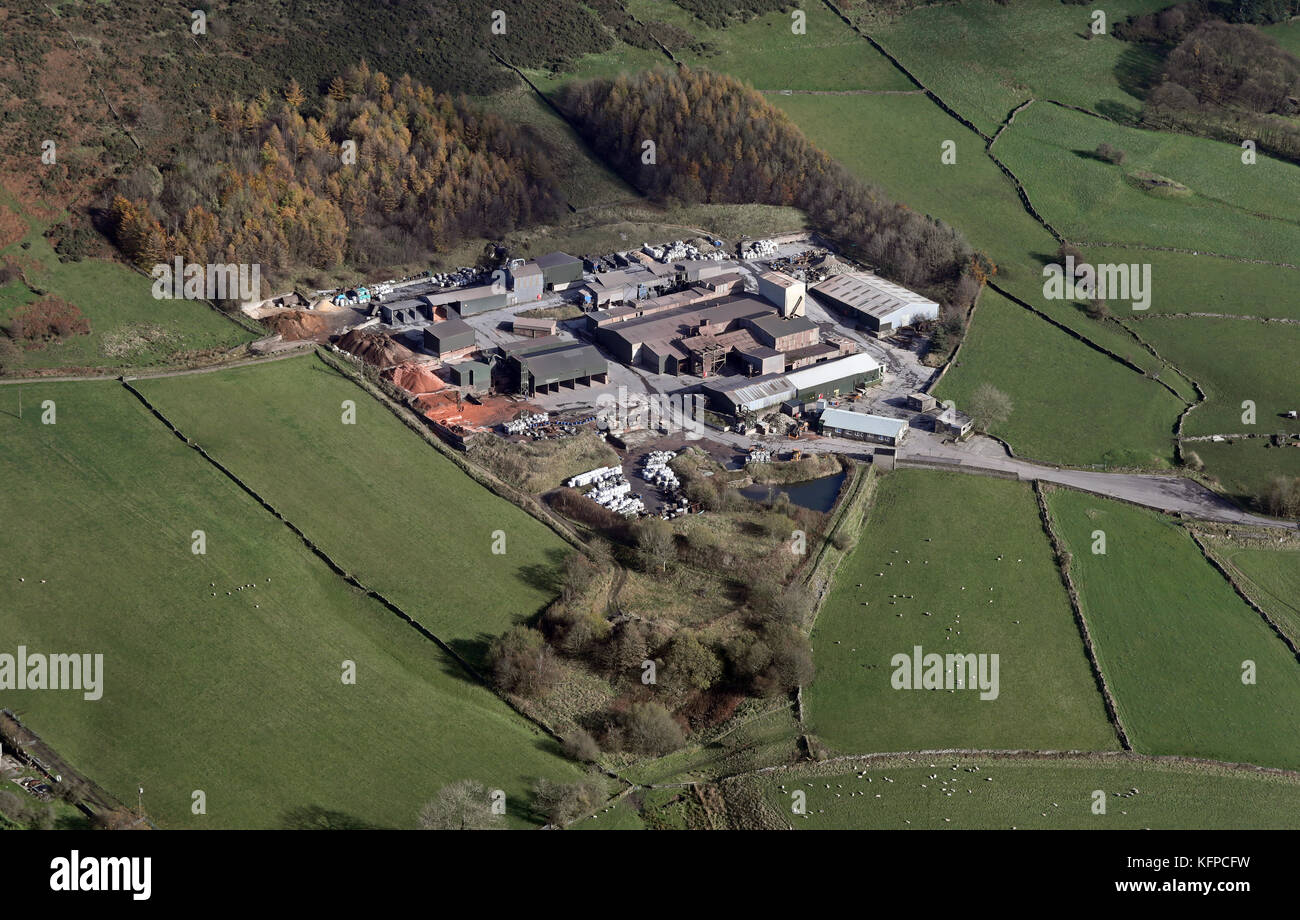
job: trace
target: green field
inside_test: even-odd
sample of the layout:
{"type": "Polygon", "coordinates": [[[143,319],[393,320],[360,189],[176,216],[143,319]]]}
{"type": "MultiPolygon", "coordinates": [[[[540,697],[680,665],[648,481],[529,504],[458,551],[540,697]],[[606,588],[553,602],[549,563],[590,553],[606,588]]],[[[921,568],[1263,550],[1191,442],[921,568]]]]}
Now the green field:
{"type": "Polygon", "coordinates": [[[557,569],[570,548],[552,530],[476,483],[358,387],[311,355],[265,365],[213,373],[138,382],[138,388],[179,428],[249,484],[349,572],[391,600],[472,662],[481,663],[488,642],[515,623],[537,614],[555,594],[557,569]],[[342,424],[342,404],[349,399],[356,404],[356,424],[342,424]],[[492,553],[497,534],[504,534],[504,554],[492,553]]]}
{"type": "Polygon", "coordinates": [[[1292,54],[1300,57],[1300,21],[1291,21],[1262,27],[1261,31],[1270,36],[1292,54]]]}
{"type": "MultiPolygon", "coordinates": [[[[1213,313],[1229,315],[1300,319],[1300,297],[1296,293],[1300,272],[1276,266],[1244,263],[1207,256],[1112,247],[1089,247],[1083,252],[1090,264],[1151,264],[1151,303],[1145,315],[1176,313],[1213,313]]],[[[1145,317],[1124,303],[1111,304],[1112,311],[1118,318],[1145,317]]]]}
{"type": "Polygon", "coordinates": [[[746,779],[787,826],[797,829],[943,829],[1160,829],[1295,828],[1300,826],[1300,781],[1293,777],[1140,760],[1106,759],[1017,760],[945,755],[910,764],[876,765],[833,775],[829,766],[813,771],[800,768],[746,779]],[[800,789],[806,794],[806,817],[792,814],[793,793],[800,789]],[[1104,792],[1105,814],[1093,814],[1094,791],[1104,792]]]}
{"type": "Polygon", "coordinates": [[[935,394],[941,399],[952,398],[959,408],[982,383],[990,383],[1010,396],[1014,407],[1006,423],[993,427],[993,433],[1009,441],[1019,455],[1050,462],[1128,466],[1162,466],[1172,461],[1172,428],[1183,406],[1163,387],[1076,341],[995,292],[987,289],[982,295],[971,327],[956,363],[944,377],[935,394]]]}
{"type": "Polygon", "coordinates": [[[490,96],[476,97],[477,103],[515,124],[527,125],[554,147],[557,154],[557,161],[564,164],[564,170],[556,177],[566,200],[575,208],[584,208],[637,199],[639,194],[593,156],[573,130],[529,88],[520,81],[514,89],[490,96]]]}
{"type": "Polygon", "coordinates": [[[1109,34],[1111,26],[1129,16],[1168,7],[1166,0],[1124,0],[1106,5],[1107,34],[1088,37],[1094,7],[1064,4],[1056,0],[1020,0],[1006,7],[988,0],[970,0],[957,4],[937,4],[913,10],[891,20],[873,23],[869,4],[858,23],[951,106],[991,135],[1014,107],[1029,98],[1053,99],[1087,108],[1124,121],[1137,115],[1145,84],[1161,66],[1157,55],[1143,46],[1119,41],[1109,34]],[[942,41],[943,54],[935,54],[936,41],[942,41]]]}
{"type": "Polygon", "coordinates": [[[835,752],[860,753],[946,748],[1099,750],[1119,744],[1106,718],[1029,485],[955,473],[898,470],[881,479],[859,547],[842,565],[812,634],[817,677],[804,691],[805,717],[812,732],[835,752]],[[999,654],[1000,693],[986,701],[973,689],[917,691],[893,689],[891,659],[897,653],[909,654],[918,644],[928,653],[999,654]]]}
{"type": "MultiPolygon", "coordinates": [[[[1,361],[6,373],[52,367],[89,367],[124,368],[166,364],[183,352],[230,348],[252,340],[256,336],[202,302],[154,299],[150,279],[116,262],[93,259],[62,263],[42,233],[45,226],[18,211],[31,229],[25,238],[0,251],[0,260],[11,259],[24,269],[30,284],[77,306],[90,322],[90,334],[71,336],[58,343],[20,352],[13,361],[1,361]]],[[[8,325],[19,307],[41,298],[17,279],[0,287],[0,328],[8,325]]],[[[0,193],[0,204],[19,211],[16,201],[0,193]]]]}
{"type": "Polygon", "coordinates": [[[1192,451],[1204,462],[1205,471],[1219,481],[1219,489],[1234,500],[1248,506],[1269,484],[1277,476],[1300,476],[1300,450],[1293,447],[1270,447],[1267,439],[1257,438],[1222,442],[1203,441],[1183,442],[1184,452],[1192,451]]]}
{"type": "Polygon", "coordinates": [[[1244,579],[1244,588],[1295,641],[1300,641],[1300,551],[1292,550],[1218,546],[1217,551],[1244,579]]]}
{"type": "Polygon", "coordinates": [[[1300,665],[1263,620],[1238,597],[1225,579],[1206,562],[1189,536],[1167,518],[1145,510],[1072,491],[1058,490],[1049,495],[1049,505],[1059,534],[1073,557],[1072,572],[1096,647],[1097,658],[1117,701],[1120,717],[1136,750],[1143,753],[1178,754],[1293,769],[1300,764],[1300,736],[1294,731],[1293,714],[1300,703],[1300,665]],[[1094,555],[1091,550],[1098,529],[1106,534],[1106,555],[1094,555]],[[1243,662],[1255,662],[1257,684],[1243,684],[1243,662]]]}
{"type": "Polygon", "coordinates": [[[658,20],[683,28],[697,37],[703,49],[683,48],[675,53],[677,58],[692,67],[728,73],[760,90],[850,91],[854,90],[905,91],[917,89],[910,80],[821,3],[808,0],[800,5],[805,13],[805,34],[794,34],[792,13],[774,12],[719,30],[712,29],[678,6],[658,0],[632,0],[626,6],[640,21],[658,20]]]}
{"type": "Polygon", "coordinates": [[[1134,243],[1209,251],[1235,257],[1293,263],[1300,248],[1300,167],[1262,156],[1251,166],[1241,164],[1239,147],[1222,142],[1124,127],[1042,102],[1022,112],[998,142],[996,152],[1026,186],[1035,205],[1066,237],[1087,242],[1134,243]],[[1141,190],[1130,178],[1136,171],[1145,171],[1179,182],[1191,191],[1184,197],[1166,197],[1141,190]],[[1104,162],[1092,154],[1101,142],[1109,142],[1128,154],[1122,166],[1104,162]]]}
{"type": "Polygon", "coordinates": [[[792,117],[810,139],[867,182],[876,184],[897,200],[959,228],[975,248],[988,254],[997,266],[996,281],[1013,294],[1034,304],[1053,318],[1148,370],[1159,364],[1123,331],[1091,321],[1074,302],[1043,299],[1043,268],[1059,244],[1024,208],[1012,183],[984,153],[983,142],[923,96],[775,96],[770,100],[792,117]],[[941,145],[948,139],[957,143],[956,162],[947,166],[940,162],[941,145]]]}
{"type": "Polygon", "coordinates": [[[426,638],[336,576],[282,524],[169,432],[116,382],[26,385],[24,418],[0,411],[0,472],[9,486],[0,497],[0,516],[11,524],[0,533],[0,605],[6,612],[5,653],[23,643],[32,651],[104,654],[103,697],[89,702],[76,692],[6,691],[0,699],[63,756],[132,807],[142,784],[146,811],[164,827],[272,827],[341,824],[413,827],[419,807],[445,783],[468,777],[507,792],[514,824],[536,823],[527,806],[529,786],[539,774],[568,779],[578,775],[549,741],[478,684],[426,638]],[[39,404],[54,399],[57,423],[43,426],[39,404]],[[207,815],[191,814],[192,791],[206,792],[207,815]],[[342,684],[343,661],[356,662],[356,684],[342,684]],[[195,529],[206,534],[206,555],[191,552],[195,529]]]}
{"type": "Polygon", "coordinates": [[[1208,400],[1189,414],[1184,427],[1184,435],[1264,433],[1297,430],[1297,422],[1284,417],[1286,411],[1300,407],[1300,376],[1296,372],[1296,360],[1300,353],[1300,325],[1225,319],[1157,317],[1138,323],[1135,328],[1161,354],[1184,373],[1198,381],[1208,400]],[[1242,402],[1254,401],[1256,417],[1254,424],[1244,424],[1242,402]]]}
{"type": "Polygon", "coordinates": [[[575,822],[569,829],[582,830],[647,830],[646,825],[636,805],[624,797],[588,818],[575,822]]]}

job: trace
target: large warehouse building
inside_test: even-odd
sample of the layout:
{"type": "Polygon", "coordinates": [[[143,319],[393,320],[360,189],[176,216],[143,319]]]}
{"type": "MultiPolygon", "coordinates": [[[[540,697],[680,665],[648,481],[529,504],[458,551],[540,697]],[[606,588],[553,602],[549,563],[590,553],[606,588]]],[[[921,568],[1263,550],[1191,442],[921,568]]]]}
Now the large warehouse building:
{"type": "Polygon", "coordinates": [[[854,273],[845,272],[832,277],[814,286],[811,290],[841,312],[856,319],[876,334],[887,334],[920,321],[938,319],[939,305],[923,296],[868,272],[854,273]]]}
{"type": "Polygon", "coordinates": [[[782,317],[774,304],[751,295],[734,295],[709,289],[706,281],[685,290],[591,315],[590,321],[597,341],[623,363],[641,365],[657,373],[677,375],[686,374],[707,378],[717,375],[728,362],[752,376],[790,371],[853,352],[856,346],[849,340],[834,336],[823,342],[823,328],[801,316],[782,317]]]}
{"type": "Polygon", "coordinates": [[[737,415],[743,412],[760,412],[790,400],[806,401],[843,395],[853,392],[858,386],[880,381],[884,368],[869,355],[860,353],[782,375],[768,375],[761,377],[729,377],[705,382],[701,388],[715,410],[726,414],[737,415]]]}
{"type": "Polygon", "coordinates": [[[608,361],[592,346],[556,336],[548,336],[527,341],[515,342],[501,347],[506,359],[507,372],[518,393],[529,396],[556,391],[563,386],[573,387],[608,382],[608,361]]]}
{"type": "Polygon", "coordinates": [[[785,377],[796,390],[796,398],[803,400],[834,397],[851,393],[860,385],[867,385],[880,381],[883,376],[883,367],[867,353],[858,353],[834,361],[830,361],[788,373],[785,377]]]}

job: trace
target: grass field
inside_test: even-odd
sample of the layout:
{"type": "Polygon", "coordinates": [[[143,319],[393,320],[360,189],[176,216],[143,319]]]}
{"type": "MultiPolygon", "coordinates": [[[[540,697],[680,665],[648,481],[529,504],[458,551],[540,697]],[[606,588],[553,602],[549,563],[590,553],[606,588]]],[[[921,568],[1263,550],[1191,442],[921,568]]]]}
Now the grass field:
{"type": "Polygon", "coordinates": [[[864,753],[947,747],[1101,750],[1118,746],[1089,668],[1030,488],[1023,484],[960,474],[899,469],[881,479],[858,550],[842,564],[812,634],[817,677],[804,691],[805,717],[812,732],[835,752],[864,753]],[[974,689],[921,691],[893,689],[891,658],[898,653],[910,654],[918,644],[927,652],[1000,655],[1000,691],[996,699],[982,700],[974,689]]]}
{"type": "Polygon", "coordinates": [[[957,4],[937,4],[913,10],[888,21],[874,22],[868,5],[858,23],[944,100],[991,135],[1014,107],[1029,98],[1054,99],[1098,111],[1122,121],[1137,115],[1145,85],[1161,67],[1158,56],[1145,47],[1119,41],[1109,34],[1111,26],[1129,16],[1166,7],[1164,0],[1124,0],[1106,5],[1107,34],[1089,36],[1093,7],[1063,4],[1055,0],[1021,0],[1006,7],[988,0],[970,0],[957,4]],[[942,37],[944,53],[934,54],[936,37],[942,37]]]}
{"type": "MultiPolygon", "coordinates": [[[[1152,298],[1146,315],[1174,313],[1214,313],[1232,315],[1300,319],[1300,297],[1296,293],[1300,272],[1276,266],[1244,263],[1206,256],[1111,247],[1090,247],[1083,252],[1090,264],[1151,264],[1152,298]]],[[[1112,312],[1122,320],[1137,315],[1126,304],[1112,304],[1112,312]]]]}
{"type": "Polygon", "coordinates": [[[726,72],[761,90],[849,91],[853,90],[904,91],[916,89],[912,82],[820,2],[805,0],[800,5],[805,15],[806,32],[794,34],[792,13],[774,12],[719,30],[711,29],[680,7],[657,0],[632,0],[626,6],[641,21],[657,20],[681,27],[699,38],[705,49],[682,48],[675,57],[692,67],[726,72]]]}
{"type": "Polygon", "coordinates": [[[1300,664],[1257,614],[1236,595],[1226,580],[1206,562],[1189,536],[1169,520],[1152,512],[1071,491],[1055,490],[1048,499],[1057,530],[1073,557],[1072,572],[1096,647],[1097,658],[1117,701],[1120,717],[1136,750],[1144,753],[1179,754],[1293,769],[1300,764],[1300,737],[1294,731],[1292,715],[1300,703],[1300,664]],[[1098,530],[1105,532],[1107,554],[1095,556],[1090,550],[1098,530]],[[1250,661],[1257,667],[1257,684],[1243,684],[1243,662],[1250,661]]]}
{"type": "Polygon", "coordinates": [[[1300,325],[1222,319],[1156,317],[1134,325],[1141,336],[1183,372],[1198,381],[1208,399],[1189,414],[1184,427],[1184,435],[1278,432],[1298,430],[1296,421],[1284,418],[1286,410],[1300,408],[1300,376],[1296,372],[1296,357],[1300,355],[1300,325]],[[1255,403],[1256,423],[1244,424],[1242,403],[1247,399],[1255,403]]]}
{"type": "Polygon", "coordinates": [[[117,383],[25,384],[28,407],[21,420],[0,412],[0,472],[8,486],[0,496],[0,516],[11,524],[0,532],[0,605],[5,611],[5,651],[103,653],[103,698],[87,702],[76,692],[0,692],[0,704],[10,708],[68,760],[133,807],[142,784],[146,811],[164,827],[414,826],[419,807],[445,783],[468,777],[508,792],[513,824],[530,822],[528,789],[536,775],[572,779],[578,770],[560,758],[553,744],[475,682],[438,648],[390,612],[347,586],[278,521],[169,432],[117,383]],[[41,425],[38,404],[55,400],[57,424],[41,425]],[[191,792],[206,792],[207,815],[191,815],[191,792]],[[190,552],[195,529],[206,532],[206,555],[190,552]],[[356,684],[341,683],[343,660],[356,662],[356,684]]]}
{"type": "Polygon", "coordinates": [[[1270,447],[1267,439],[1257,438],[1222,442],[1202,441],[1184,442],[1184,451],[1194,451],[1204,464],[1205,471],[1218,480],[1220,490],[1238,502],[1248,506],[1276,476],[1300,477],[1300,450],[1293,447],[1270,447]]]}
{"type": "Polygon", "coordinates": [[[762,793],[769,807],[794,829],[905,829],[926,830],[997,829],[1146,829],[1295,828],[1300,826],[1300,781],[1292,777],[1206,767],[1121,759],[1077,758],[1044,761],[946,755],[912,763],[905,761],[834,774],[829,766],[809,770],[801,768],[743,780],[762,793]],[[802,790],[806,796],[806,817],[792,814],[793,791],[802,790]],[[1104,792],[1105,814],[1093,814],[1094,791],[1104,792]]]}
{"type": "Polygon", "coordinates": [[[1229,547],[1220,545],[1216,547],[1221,557],[1244,577],[1244,587],[1256,602],[1267,611],[1294,640],[1300,641],[1300,551],[1249,547],[1229,547]]]}
{"type": "Polygon", "coordinates": [[[485,108],[495,112],[512,123],[528,125],[557,150],[557,162],[563,163],[564,169],[557,177],[566,200],[576,209],[609,204],[639,198],[637,193],[590,153],[576,133],[525,84],[520,80],[513,89],[490,96],[476,97],[476,101],[485,108]]]}
{"type": "MultiPolygon", "coordinates": [[[[0,191],[0,205],[17,211],[30,228],[25,238],[0,251],[0,260],[10,260],[24,269],[29,283],[77,306],[90,322],[90,334],[71,336],[58,343],[20,352],[14,361],[4,361],[6,372],[58,367],[128,368],[168,363],[177,353],[207,349],[226,349],[252,340],[255,336],[204,303],[185,300],[157,300],[152,296],[150,279],[114,262],[92,259],[63,263],[43,235],[44,224],[22,213],[16,201],[0,191]]],[[[0,328],[8,325],[18,308],[41,298],[17,279],[0,287],[0,328]]]]}
{"type": "Polygon", "coordinates": [[[1132,243],[1203,250],[1236,257],[1294,263],[1300,247],[1300,167],[1262,156],[1253,166],[1242,165],[1237,145],[1184,136],[1124,127],[1042,102],[1023,111],[995,147],[1000,158],[1020,177],[1040,211],[1068,237],[1087,242],[1132,243]],[[1185,197],[1158,196],[1138,188],[1129,178],[1135,171],[1146,171],[1174,180],[1191,190],[1185,197]],[[1092,155],[1102,141],[1126,151],[1124,164],[1115,166],[1092,155]]]}
{"type": "Polygon", "coordinates": [[[1292,54],[1300,57],[1300,21],[1291,21],[1262,27],[1261,31],[1270,36],[1292,54]]]}
{"type": "Polygon", "coordinates": [[[984,291],[956,365],[946,374],[936,392],[940,399],[952,398],[960,408],[981,384],[988,382],[1010,395],[1014,407],[1006,423],[993,427],[993,433],[1008,440],[1021,456],[1052,462],[1130,466],[1161,466],[1172,462],[1172,428],[1183,406],[1166,389],[1071,338],[994,291],[984,291]]]}
{"type": "Polygon", "coordinates": [[[1057,250],[1058,242],[1026,212],[1011,182],[984,153],[982,141],[923,96],[774,96],[771,100],[794,120],[810,139],[866,181],[878,185],[896,200],[959,228],[975,248],[988,254],[997,265],[997,282],[1015,295],[1032,303],[1057,320],[1144,368],[1155,368],[1158,363],[1121,331],[1090,321],[1075,302],[1044,300],[1042,268],[1057,250]],[[941,146],[948,139],[957,144],[956,162],[946,166],[939,161],[941,146]]]}
{"type": "Polygon", "coordinates": [[[482,662],[488,640],[536,613],[554,596],[556,572],[569,548],[552,530],[477,484],[359,388],[312,356],[215,373],[137,382],[139,388],[174,423],[261,494],[347,570],[391,600],[473,662],[482,662]],[[356,404],[356,425],[343,425],[341,404],[348,399],[356,404]],[[492,553],[496,533],[504,534],[505,554],[492,553]]]}

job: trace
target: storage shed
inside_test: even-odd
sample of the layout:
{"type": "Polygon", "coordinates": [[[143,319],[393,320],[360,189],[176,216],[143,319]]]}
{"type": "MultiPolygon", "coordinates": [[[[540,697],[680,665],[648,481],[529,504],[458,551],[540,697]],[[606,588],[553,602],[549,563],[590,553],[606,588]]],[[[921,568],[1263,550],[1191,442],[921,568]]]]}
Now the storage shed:
{"type": "Polygon", "coordinates": [[[427,351],[443,359],[473,349],[477,345],[474,329],[462,320],[456,319],[449,319],[442,322],[429,325],[423,331],[424,346],[427,351]]]}
{"type": "Polygon", "coordinates": [[[909,427],[907,420],[884,417],[834,408],[827,408],[821,415],[820,423],[823,435],[834,437],[842,437],[879,443],[894,447],[901,443],[909,427]]]}

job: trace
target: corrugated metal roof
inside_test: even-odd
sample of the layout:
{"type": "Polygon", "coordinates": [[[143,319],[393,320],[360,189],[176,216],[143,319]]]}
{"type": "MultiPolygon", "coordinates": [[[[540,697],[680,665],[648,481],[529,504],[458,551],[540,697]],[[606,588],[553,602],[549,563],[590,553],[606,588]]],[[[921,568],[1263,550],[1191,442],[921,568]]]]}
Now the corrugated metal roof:
{"type": "Polygon", "coordinates": [[[937,304],[921,295],[870,273],[846,273],[831,277],[812,288],[814,293],[831,298],[854,310],[882,319],[904,308],[921,306],[938,308],[937,304]]]}
{"type": "Polygon", "coordinates": [[[840,359],[826,362],[792,372],[786,375],[790,383],[798,390],[804,390],[830,382],[861,374],[873,373],[882,366],[867,353],[859,353],[840,359]]]}
{"type": "Polygon", "coordinates": [[[765,378],[741,378],[735,382],[712,387],[706,384],[706,388],[720,394],[725,394],[733,404],[742,407],[764,407],[776,404],[795,395],[796,391],[783,376],[775,375],[765,378]]]}
{"type": "Polygon", "coordinates": [[[834,408],[826,408],[821,415],[821,424],[826,427],[859,432],[884,437],[898,438],[908,427],[908,420],[883,417],[834,408]]]}

